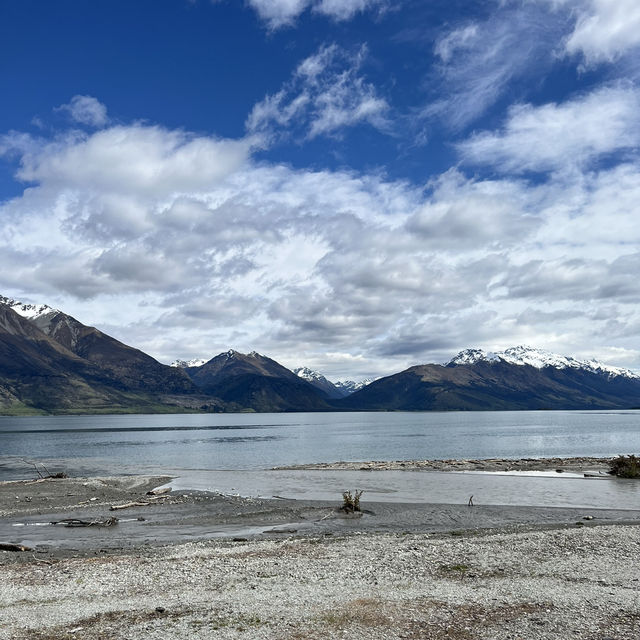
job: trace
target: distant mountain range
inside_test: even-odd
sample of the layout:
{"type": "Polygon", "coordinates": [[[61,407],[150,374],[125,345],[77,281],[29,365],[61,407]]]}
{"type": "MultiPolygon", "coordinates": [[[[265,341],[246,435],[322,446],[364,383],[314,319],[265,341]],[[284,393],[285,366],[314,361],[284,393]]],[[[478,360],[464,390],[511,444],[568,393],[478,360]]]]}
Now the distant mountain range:
{"type": "Polygon", "coordinates": [[[244,354],[231,350],[207,360],[174,361],[171,366],[162,364],[150,356],[47,305],[28,305],[0,296],[0,414],[56,413],[183,412],[257,411],[262,412],[303,411],[493,410],[546,409],[624,409],[640,407],[640,375],[626,369],[608,366],[593,360],[583,361],[521,346],[490,354],[474,348],[462,351],[447,363],[419,365],[375,381],[333,383],[321,374],[305,367],[290,370],[271,359],[257,353],[244,354]]]}

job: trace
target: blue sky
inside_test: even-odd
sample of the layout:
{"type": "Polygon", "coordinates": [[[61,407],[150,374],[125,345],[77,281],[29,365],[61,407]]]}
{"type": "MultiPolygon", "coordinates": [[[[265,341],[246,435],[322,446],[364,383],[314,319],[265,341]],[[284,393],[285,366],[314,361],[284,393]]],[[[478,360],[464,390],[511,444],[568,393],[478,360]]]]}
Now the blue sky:
{"type": "Polygon", "coordinates": [[[49,303],[167,362],[175,358],[210,357],[229,348],[260,351],[290,366],[309,365],[336,379],[382,375],[417,363],[445,360],[464,347],[503,348],[520,343],[640,369],[639,267],[640,137],[640,7],[632,0],[504,0],[493,2],[386,0],[108,0],[23,1],[2,3],[0,10],[0,244],[0,293],[20,300],[49,303]]]}

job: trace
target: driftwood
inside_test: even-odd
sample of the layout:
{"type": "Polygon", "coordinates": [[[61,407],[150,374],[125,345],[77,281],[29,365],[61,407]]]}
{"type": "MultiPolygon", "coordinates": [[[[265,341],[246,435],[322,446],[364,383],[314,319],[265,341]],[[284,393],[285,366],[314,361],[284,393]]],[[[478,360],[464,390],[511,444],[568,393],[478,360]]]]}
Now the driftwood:
{"type": "Polygon", "coordinates": [[[114,517],[104,519],[84,520],[73,518],[69,518],[51,522],[52,525],[61,525],[65,527],[89,527],[93,526],[98,527],[108,527],[116,525],[118,522],[118,518],[114,517]]]}
{"type": "Polygon", "coordinates": [[[65,472],[57,472],[53,474],[50,473],[44,463],[40,462],[41,467],[43,468],[46,473],[44,476],[38,468],[37,463],[31,462],[23,458],[22,461],[26,464],[33,466],[39,477],[39,478],[43,480],[48,479],[63,479],[68,477],[65,472]]]}
{"type": "Polygon", "coordinates": [[[112,505],[110,508],[111,511],[119,510],[133,507],[142,506],[149,506],[151,502],[144,501],[146,502],[137,502],[133,501],[135,502],[131,502],[119,505],[112,505]]]}
{"type": "Polygon", "coordinates": [[[156,503],[162,500],[164,500],[170,497],[168,494],[164,494],[166,495],[150,496],[144,500],[148,503],[156,503]]]}
{"type": "Polygon", "coordinates": [[[0,543],[0,550],[4,551],[19,552],[31,551],[33,550],[29,547],[22,545],[10,543],[0,543]]]}

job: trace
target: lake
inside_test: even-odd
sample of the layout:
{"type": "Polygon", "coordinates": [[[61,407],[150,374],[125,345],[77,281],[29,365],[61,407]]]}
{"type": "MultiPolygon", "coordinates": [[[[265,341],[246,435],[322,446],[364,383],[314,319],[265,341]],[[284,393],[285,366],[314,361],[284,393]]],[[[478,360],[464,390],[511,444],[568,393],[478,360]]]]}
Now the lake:
{"type": "Polygon", "coordinates": [[[125,415],[83,416],[0,417],[0,479],[33,477],[33,468],[23,461],[41,461],[57,469],[62,466],[73,473],[156,473],[168,470],[258,470],[280,465],[345,460],[401,460],[418,459],[607,456],[640,452],[640,411],[536,411],[530,412],[401,412],[250,414],[125,415]]]}
{"type": "Polygon", "coordinates": [[[0,480],[36,477],[32,462],[44,463],[50,472],[64,470],[71,475],[166,474],[178,476],[173,485],[176,490],[202,489],[253,496],[317,499],[334,499],[345,488],[364,488],[370,501],[465,502],[472,492],[485,504],[505,504],[640,509],[640,483],[613,479],[591,480],[566,476],[525,478],[480,474],[400,472],[355,472],[265,471],[275,466],[316,462],[378,460],[600,456],[640,453],[640,411],[551,411],[547,412],[347,413],[137,415],[89,416],[0,417],[0,480]]]}

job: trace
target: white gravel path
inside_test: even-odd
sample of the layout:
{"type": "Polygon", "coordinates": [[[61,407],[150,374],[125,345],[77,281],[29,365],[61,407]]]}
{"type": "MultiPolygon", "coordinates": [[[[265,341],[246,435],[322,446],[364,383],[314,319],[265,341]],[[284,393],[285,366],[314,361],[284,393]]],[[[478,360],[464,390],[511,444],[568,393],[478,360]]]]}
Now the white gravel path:
{"type": "Polygon", "coordinates": [[[393,639],[397,638],[473,640],[489,638],[533,640],[569,638],[589,640],[638,640],[640,636],[640,526],[585,526],[565,529],[459,535],[365,535],[247,542],[216,541],[145,550],[129,555],[60,560],[48,565],[40,561],[4,564],[0,569],[0,638],[13,640],[98,639],[120,640],[227,639],[244,638],[296,640],[342,638],[393,639]]]}

